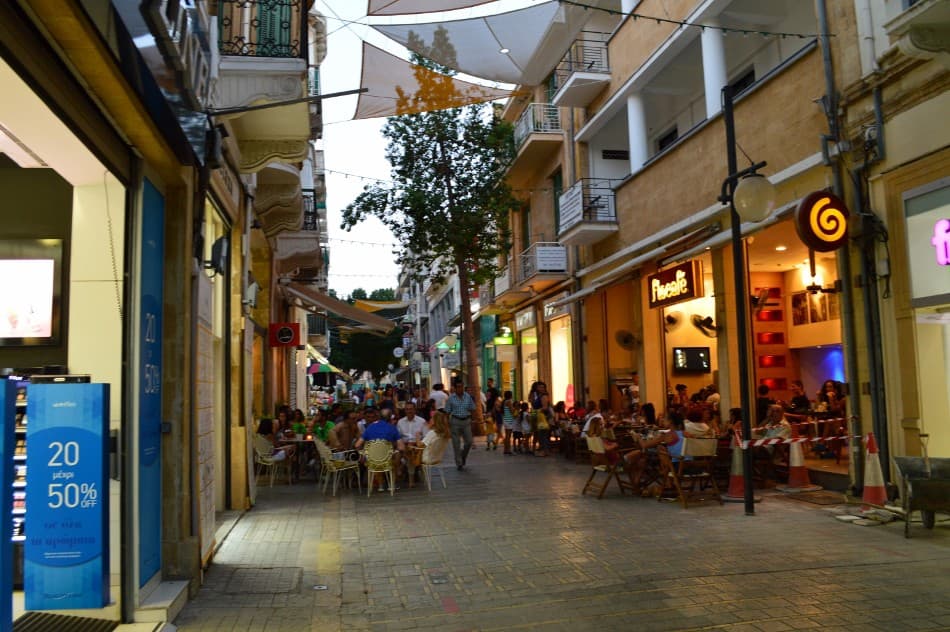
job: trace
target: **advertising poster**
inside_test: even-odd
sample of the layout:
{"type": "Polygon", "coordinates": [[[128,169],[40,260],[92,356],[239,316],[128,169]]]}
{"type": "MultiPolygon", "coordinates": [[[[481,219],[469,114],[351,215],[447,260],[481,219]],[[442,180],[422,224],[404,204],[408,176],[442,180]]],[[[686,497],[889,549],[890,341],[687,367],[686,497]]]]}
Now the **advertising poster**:
{"type": "Polygon", "coordinates": [[[67,383],[63,384],[31,384],[28,399],[27,462],[30,490],[26,507],[30,520],[25,546],[24,585],[26,610],[55,610],[101,608],[109,603],[109,565],[108,430],[109,384],[67,383]]]}

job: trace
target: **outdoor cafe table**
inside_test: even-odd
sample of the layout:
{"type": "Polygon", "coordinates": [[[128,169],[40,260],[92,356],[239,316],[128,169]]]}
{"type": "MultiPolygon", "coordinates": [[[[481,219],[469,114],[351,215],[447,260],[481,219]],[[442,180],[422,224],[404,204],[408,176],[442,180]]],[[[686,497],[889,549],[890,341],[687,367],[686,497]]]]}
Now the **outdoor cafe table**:
{"type": "MultiPolygon", "coordinates": [[[[304,449],[307,444],[313,446],[313,452],[316,453],[316,444],[313,435],[309,433],[305,435],[296,435],[293,437],[285,437],[279,440],[279,443],[285,445],[294,445],[296,449],[295,475],[297,480],[300,480],[302,466],[306,457],[304,452],[310,452],[304,449]]],[[[319,483],[319,476],[315,476],[315,480],[319,483]]],[[[313,458],[319,458],[318,454],[313,458]]]]}

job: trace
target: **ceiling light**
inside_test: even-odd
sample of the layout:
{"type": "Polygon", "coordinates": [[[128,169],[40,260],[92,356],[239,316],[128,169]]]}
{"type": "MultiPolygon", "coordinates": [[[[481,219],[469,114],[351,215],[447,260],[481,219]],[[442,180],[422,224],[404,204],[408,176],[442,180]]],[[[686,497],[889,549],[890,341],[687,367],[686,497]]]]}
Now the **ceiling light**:
{"type": "Polygon", "coordinates": [[[510,49],[504,47],[499,50],[500,55],[501,54],[506,55],[510,52],[510,49]]]}
{"type": "Polygon", "coordinates": [[[783,245],[779,245],[775,247],[775,251],[779,252],[783,252],[787,250],[787,246],[783,245]]]}

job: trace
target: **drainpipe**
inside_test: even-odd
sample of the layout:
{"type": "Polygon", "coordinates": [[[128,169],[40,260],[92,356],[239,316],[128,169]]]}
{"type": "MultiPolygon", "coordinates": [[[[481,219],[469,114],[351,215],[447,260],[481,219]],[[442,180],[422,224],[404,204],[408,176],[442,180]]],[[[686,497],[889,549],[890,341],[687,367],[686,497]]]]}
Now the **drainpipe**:
{"type": "MultiPolygon", "coordinates": [[[[852,415],[858,412],[856,402],[860,394],[860,383],[858,379],[858,367],[853,299],[851,260],[851,246],[850,242],[845,245],[845,250],[836,257],[838,278],[842,280],[841,301],[841,314],[845,367],[848,385],[848,393],[852,399],[852,415]]],[[[828,121],[831,142],[837,143],[839,139],[839,129],[837,117],[838,99],[834,78],[834,71],[831,54],[827,7],[827,0],[816,0],[825,85],[825,111],[828,121]]],[[[854,457],[860,453],[860,442],[850,441],[852,471],[851,489],[855,490],[863,479],[859,467],[864,462],[854,457]]],[[[834,194],[843,198],[843,184],[838,158],[834,158],[831,167],[834,194]]]]}

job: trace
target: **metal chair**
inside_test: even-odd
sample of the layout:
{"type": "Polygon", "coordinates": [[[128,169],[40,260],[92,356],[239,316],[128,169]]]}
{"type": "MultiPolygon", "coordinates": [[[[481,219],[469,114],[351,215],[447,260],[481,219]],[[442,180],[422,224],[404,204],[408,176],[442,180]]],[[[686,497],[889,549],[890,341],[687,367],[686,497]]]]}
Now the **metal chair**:
{"type": "Polygon", "coordinates": [[[324,478],[323,491],[324,495],[331,478],[333,482],[332,493],[334,497],[338,487],[341,474],[349,472],[356,474],[359,490],[361,493],[361,482],[359,461],[349,458],[357,453],[353,450],[342,452],[332,453],[329,447],[321,440],[315,438],[315,442],[321,463],[321,471],[320,476],[324,478]]]}
{"type": "Polygon", "coordinates": [[[363,452],[368,476],[368,488],[367,497],[371,495],[376,472],[385,474],[389,486],[390,496],[394,495],[395,481],[393,458],[395,451],[391,442],[384,439],[377,439],[366,442],[363,452]]]}
{"type": "Polygon", "coordinates": [[[446,486],[442,464],[442,460],[449,441],[450,440],[441,438],[441,448],[433,452],[430,452],[430,458],[427,462],[424,458],[421,463],[422,472],[426,482],[427,490],[431,492],[432,470],[437,469],[444,489],[446,486]]]}
{"type": "Polygon", "coordinates": [[[269,483],[272,488],[276,472],[279,468],[284,468],[286,472],[288,484],[292,484],[291,477],[291,471],[288,463],[288,459],[275,460],[273,456],[274,446],[270,440],[256,433],[253,439],[254,461],[257,474],[261,474],[265,471],[269,473],[269,483]]]}

